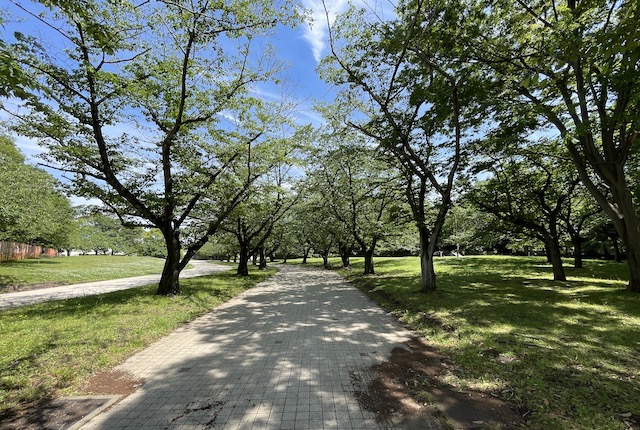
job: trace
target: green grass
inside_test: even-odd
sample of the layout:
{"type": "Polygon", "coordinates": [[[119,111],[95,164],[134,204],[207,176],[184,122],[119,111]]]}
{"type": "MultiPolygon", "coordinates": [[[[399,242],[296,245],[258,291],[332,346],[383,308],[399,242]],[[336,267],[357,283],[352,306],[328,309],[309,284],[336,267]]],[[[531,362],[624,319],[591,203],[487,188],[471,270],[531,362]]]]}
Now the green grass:
{"type": "Polygon", "coordinates": [[[181,281],[182,295],[172,298],[155,295],[156,286],[152,285],[113,293],[34,305],[0,312],[0,416],[22,407],[27,403],[54,394],[79,394],[86,378],[93,373],[111,368],[173,330],[259,282],[274,273],[274,269],[259,271],[252,267],[250,279],[238,277],[231,271],[181,281]]]}
{"type": "Polygon", "coordinates": [[[164,263],[163,259],[148,257],[114,256],[75,256],[70,257],[30,259],[4,262],[0,263],[0,292],[13,286],[49,283],[69,284],[161,273],[164,263]]]}
{"type": "Polygon", "coordinates": [[[340,272],[455,362],[455,368],[442,382],[453,386],[483,390],[504,398],[527,419],[527,427],[533,429],[625,429],[640,425],[640,295],[626,291],[626,265],[610,262],[586,261],[584,270],[566,266],[568,282],[553,282],[551,269],[542,259],[484,256],[436,259],[438,291],[430,294],[422,293],[419,286],[419,263],[417,258],[375,258],[376,275],[362,276],[363,261],[354,258],[352,269],[340,272]]]}

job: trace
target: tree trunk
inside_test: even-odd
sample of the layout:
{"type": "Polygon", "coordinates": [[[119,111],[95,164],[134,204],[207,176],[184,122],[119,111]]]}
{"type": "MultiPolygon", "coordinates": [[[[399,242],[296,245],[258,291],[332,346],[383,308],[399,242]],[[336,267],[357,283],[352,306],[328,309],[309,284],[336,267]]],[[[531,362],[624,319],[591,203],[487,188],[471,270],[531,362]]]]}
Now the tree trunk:
{"type": "Polygon", "coordinates": [[[307,264],[307,260],[309,252],[308,248],[303,251],[303,255],[302,264],[307,264]]]}
{"type": "MultiPolygon", "coordinates": [[[[640,293],[640,218],[631,193],[630,188],[626,186],[625,176],[622,174],[623,183],[618,190],[612,190],[615,199],[621,209],[623,216],[618,218],[618,222],[613,222],[626,251],[626,256],[629,273],[629,279],[628,290],[635,292],[640,293]]],[[[614,248],[616,251],[616,261],[621,261],[621,258],[617,241],[614,241],[614,248]]]]}
{"type": "Polygon", "coordinates": [[[331,267],[328,261],[328,252],[322,252],[321,254],[323,261],[323,265],[325,269],[327,269],[331,267]]]}
{"type": "Polygon", "coordinates": [[[561,256],[561,250],[558,241],[551,238],[547,239],[550,242],[545,244],[545,248],[547,249],[549,254],[548,257],[551,263],[553,271],[554,280],[559,281],[566,281],[566,277],[563,266],[561,256]]]}
{"type": "Polygon", "coordinates": [[[260,248],[259,251],[259,269],[262,270],[266,269],[267,267],[267,261],[265,253],[264,248],[260,248]]]}
{"type": "Polygon", "coordinates": [[[341,256],[342,264],[343,268],[349,268],[350,266],[350,258],[349,254],[341,254],[341,256]]]}
{"type": "Polygon", "coordinates": [[[285,252],[283,260],[283,264],[286,264],[287,263],[287,259],[288,257],[286,253],[285,252]]]}
{"type": "Polygon", "coordinates": [[[614,252],[614,257],[615,261],[619,263],[622,262],[622,258],[619,245],[618,238],[614,237],[611,238],[611,239],[614,252]]]}
{"type": "Polygon", "coordinates": [[[428,230],[425,227],[419,228],[420,252],[421,282],[421,287],[422,291],[427,292],[436,291],[436,276],[433,263],[433,254],[434,246],[430,246],[430,235],[428,230]]]}
{"type": "Polygon", "coordinates": [[[552,252],[548,243],[545,242],[544,246],[545,248],[545,255],[547,260],[545,261],[549,264],[553,264],[553,262],[551,254],[552,252]]]}
{"type": "Polygon", "coordinates": [[[572,237],[572,240],[574,248],[574,267],[577,268],[583,268],[582,247],[583,238],[579,236],[575,236],[577,237],[572,237]]]}
{"type": "Polygon", "coordinates": [[[252,258],[252,265],[257,265],[257,255],[258,257],[257,253],[254,253],[251,258],[252,258]]]}
{"type": "Polygon", "coordinates": [[[178,233],[174,231],[162,232],[166,242],[167,254],[163,270],[157,291],[157,295],[164,295],[168,296],[175,295],[179,295],[181,292],[179,284],[180,265],[181,255],[181,246],[179,240],[178,233]]]}
{"type": "Polygon", "coordinates": [[[248,266],[249,256],[249,252],[248,247],[241,243],[240,250],[240,254],[238,260],[237,276],[249,276],[248,266]]]}
{"type": "Polygon", "coordinates": [[[375,274],[374,268],[373,257],[373,250],[369,249],[365,250],[364,251],[364,275],[371,274],[375,274]]]}

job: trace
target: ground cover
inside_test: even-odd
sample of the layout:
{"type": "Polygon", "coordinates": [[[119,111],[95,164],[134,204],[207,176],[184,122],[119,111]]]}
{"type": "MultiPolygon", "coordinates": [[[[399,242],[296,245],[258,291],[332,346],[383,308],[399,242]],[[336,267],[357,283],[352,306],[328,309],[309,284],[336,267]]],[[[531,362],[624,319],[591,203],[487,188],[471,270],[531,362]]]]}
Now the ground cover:
{"type": "Polygon", "coordinates": [[[43,303],[0,312],[0,421],[14,415],[30,403],[58,395],[72,395],[83,394],[83,384],[90,375],[107,370],[171,331],[270,276],[276,270],[259,271],[252,267],[250,278],[238,277],[231,271],[181,281],[182,295],[175,297],[155,296],[156,284],[102,295],[43,303]]]}
{"type": "Polygon", "coordinates": [[[441,353],[448,357],[453,365],[439,383],[459,388],[483,390],[508,401],[526,420],[528,429],[640,429],[640,296],[626,291],[626,266],[612,262],[586,260],[584,269],[567,268],[567,282],[553,282],[551,269],[543,259],[512,257],[483,256],[436,259],[439,292],[428,294],[420,292],[418,258],[376,258],[376,275],[362,276],[363,260],[354,258],[352,268],[341,273],[423,337],[441,353]]]}
{"type": "Polygon", "coordinates": [[[89,255],[68,257],[30,259],[15,261],[0,262],[0,293],[15,291],[37,287],[43,287],[129,277],[161,273],[164,265],[164,260],[159,258],[147,257],[119,256],[98,256],[89,255]]]}

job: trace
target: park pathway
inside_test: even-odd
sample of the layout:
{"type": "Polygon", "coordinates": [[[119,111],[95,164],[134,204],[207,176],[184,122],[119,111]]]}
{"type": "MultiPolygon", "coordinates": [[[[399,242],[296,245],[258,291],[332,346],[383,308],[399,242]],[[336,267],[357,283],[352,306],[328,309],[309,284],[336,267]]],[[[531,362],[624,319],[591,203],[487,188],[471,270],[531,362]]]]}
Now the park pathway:
{"type": "MultiPolygon", "coordinates": [[[[412,335],[360,292],[334,272],[297,266],[280,266],[279,272],[269,279],[174,332],[131,358],[115,369],[146,381],[138,390],[82,426],[84,430],[146,429],[245,429],[249,430],[394,429],[406,428],[401,421],[380,421],[374,412],[366,411],[356,398],[372,377],[370,366],[386,361],[394,347],[401,347],[412,335]]],[[[439,425],[435,421],[420,425],[421,430],[440,429],[439,425]]]]}
{"type": "MultiPolygon", "coordinates": [[[[100,294],[142,286],[159,282],[161,275],[159,274],[150,275],[76,284],[18,292],[0,294],[0,310],[43,302],[100,294]]],[[[212,263],[200,260],[190,260],[194,268],[183,270],[179,278],[183,279],[200,276],[231,269],[231,267],[212,263]]]]}

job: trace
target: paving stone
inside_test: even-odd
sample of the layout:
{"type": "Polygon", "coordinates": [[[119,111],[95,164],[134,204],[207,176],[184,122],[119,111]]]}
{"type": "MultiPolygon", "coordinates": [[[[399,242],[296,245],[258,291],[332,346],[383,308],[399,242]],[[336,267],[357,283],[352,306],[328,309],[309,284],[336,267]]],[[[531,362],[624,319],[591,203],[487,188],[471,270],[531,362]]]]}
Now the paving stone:
{"type": "Polygon", "coordinates": [[[170,430],[203,428],[284,430],[289,429],[389,429],[391,425],[377,422],[373,413],[362,409],[355,396],[352,374],[367,381],[369,366],[387,360],[392,349],[408,340],[411,334],[360,292],[333,272],[297,266],[282,265],[276,275],[178,330],[126,361],[117,368],[147,381],[139,390],[88,423],[86,429],[113,430],[148,424],[149,411],[162,411],[163,428],[170,430]]]}

